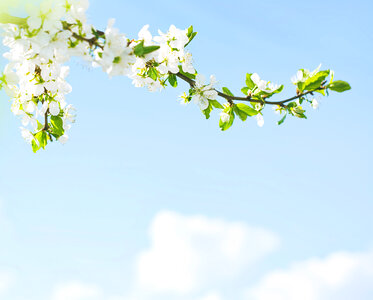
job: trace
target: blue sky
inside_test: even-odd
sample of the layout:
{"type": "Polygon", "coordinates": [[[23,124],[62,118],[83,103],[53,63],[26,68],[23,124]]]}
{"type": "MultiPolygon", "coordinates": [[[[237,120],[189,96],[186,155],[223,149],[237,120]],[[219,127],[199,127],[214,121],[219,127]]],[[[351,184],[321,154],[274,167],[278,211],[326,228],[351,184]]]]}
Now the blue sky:
{"type": "MultiPolygon", "coordinates": [[[[262,299],[294,299],[289,296],[278,298],[264,294],[273,286],[263,283],[276,269],[295,278],[306,278],[315,286],[307,264],[311,258],[318,258],[320,264],[337,273],[331,262],[335,253],[343,252],[341,262],[354,262],[353,274],[364,279],[355,284],[346,268],[346,278],[331,292],[321,284],[314,296],[306,299],[330,299],[339,293],[360,292],[357,299],[371,299],[373,291],[366,282],[373,278],[372,273],[357,266],[372,265],[372,166],[372,99],[370,88],[373,77],[371,1],[230,1],[144,1],[140,2],[90,0],[89,20],[99,28],[105,28],[107,20],[114,16],[117,20],[116,26],[129,36],[136,36],[143,25],[149,24],[154,35],[158,29],[166,31],[171,23],[182,29],[192,24],[199,34],[189,47],[200,74],[215,74],[220,84],[238,92],[243,85],[246,72],[257,72],[266,80],[285,84],[285,96],[294,94],[290,79],[299,68],[315,69],[319,63],[336,71],[336,78],[349,81],[352,91],[322,99],[319,110],[308,109],[308,120],[288,118],[284,125],[276,126],[277,117],[268,106],[264,115],[264,128],[257,127],[255,120],[238,122],[228,132],[219,132],[217,115],[206,121],[195,105],[181,106],[176,99],[188,87],[181,84],[176,88],[153,94],[144,89],[135,89],[127,78],[110,79],[99,70],[88,67],[78,60],[72,61],[69,82],[74,88],[67,100],[78,109],[78,119],[70,134],[71,140],[65,145],[53,144],[45,151],[34,154],[19,134],[20,121],[13,116],[6,95],[1,92],[0,113],[1,154],[0,159],[0,299],[24,300],[61,299],[63,292],[71,300],[110,299],[262,299]],[[262,255],[243,258],[238,267],[216,249],[216,260],[195,267],[212,280],[187,291],[152,291],[151,284],[142,282],[138,266],[143,253],[154,253],[148,257],[167,263],[167,257],[156,255],[154,241],[166,239],[162,253],[174,248],[172,234],[160,229],[150,237],[149,230],[156,228],[157,220],[164,221],[177,237],[194,249],[194,255],[206,258],[206,251],[214,257],[214,245],[228,236],[229,228],[238,222],[242,228],[242,239],[248,242],[237,251],[244,254],[246,249],[262,249],[262,255]],[[217,235],[202,234],[203,241],[212,241],[205,250],[191,237],[198,236],[205,226],[217,235]],[[188,224],[198,214],[204,221],[201,231],[190,229],[188,224]],[[215,277],[213,265],[221,263],[222,273],[232,268],[232,274],[215,277]],[[10,281],[2,291],[1,274],[10,281]],[[265,231],[260,237],[246,228],[265,231]],[[267,236],[272,242],[266,244],[261,237],[267,236]],[[247,289],[257,289],[253,295],[247,289]]],[[[291,284],[275,295],[294,295],[291,284]]],[[[159,270],[159,278],[172,279],[165,271],[159,270]]]]}

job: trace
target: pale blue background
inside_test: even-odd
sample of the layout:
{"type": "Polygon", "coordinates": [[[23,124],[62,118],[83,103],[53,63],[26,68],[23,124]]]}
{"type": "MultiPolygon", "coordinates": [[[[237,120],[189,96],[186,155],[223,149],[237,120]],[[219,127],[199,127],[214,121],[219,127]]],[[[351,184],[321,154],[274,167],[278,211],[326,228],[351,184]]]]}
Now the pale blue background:
{"type": "MultiPolygon", "coordinates": [[[[159,28],[166,32],[170,23],[183,28],[193,24],[199,34],[190,46],[198,71],[207,75],[215,74],[221,84],[237,92],[243,87],[245,72],[258,72],[264,79],[286,84],[285,96],[295,93],[289,79],[301,67],[313,69],[320,63],[335,70],[337,78],[351,82],[352,91],[323,98],[318,112],[309,108],[308,120],[288,118],[284,125],[276,126],[277,117],[268,106],[265,115],[265,127],[259,128],[253,119],[243,123],[239,121],[227,132],[219,132],[216,114],[207,122],[195,105],[180,106],[176,98],[188,87],[182,84],[177,88],[153,94],[144,89],[135,89],[127,78],[108,79],[100,70],[88,68],[79,61],[73,61],[69,80],[74,90],[67,100],[78,108],[78,119],[70,133],[71,141],[64,146],[54,143],[35,155],[22,139],[18,129],[20,122],[10,112],[10,105],[3,92],[0,104],[0,194],[3,212],[11,224],[5,230],[0,249],[0,266],[17,270],[21,288],[13,290],[10,299],[47,300],[54,283],[72,278],[97,283],[110,291],[122,293],[131,287],[133,257],[149,243],[146,231],[153,216],[164,208],[184,214],[202,214],[234,221],[238,220],[276,232],[282,239],[281,248],[255,271],[256,278],[271,269],[288,266],[289,262],[315,256],[323,256],[334,251],[365,251],[372,248],[372,171],[373,163],[372,122],[373,100],[371,95],[373,58],[372,5],[369,1],[106,1],[91,0],[90,22],[103,29],[109,17],[117,17],[117,26],[130,37],[135,36],[143,24],[150,24],[153,34],[159,28]]],[[[250,284],[253,279],[245,277],[241,283],[250,284]]]]}

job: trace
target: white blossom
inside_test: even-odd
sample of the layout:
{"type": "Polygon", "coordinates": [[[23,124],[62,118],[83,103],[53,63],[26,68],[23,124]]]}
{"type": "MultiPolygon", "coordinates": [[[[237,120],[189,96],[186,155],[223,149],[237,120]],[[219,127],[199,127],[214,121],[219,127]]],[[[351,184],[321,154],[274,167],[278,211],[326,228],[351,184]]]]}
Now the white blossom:
{"type": "Polygon", "coordinates": [[[209,105],[209,101],[207,100],[216,100],[216,99],[218,95],[217,91],[214,88],[215,83],[216,85],[216,81],[215,76],[211,75],[210,78],[210,82],[209,84],[205,84],[206,79],[203,75],[199,74],[196,75],[194,90],[195,94],[193,95],[193,99],[196,104],[198,104],[201,110],[205,110],[209,105]]]}
{"type": "Polygon", "coordinates": [[[264,81],[260,77],[257,73],[255,73],[251,75],[251,80],[257,85],[258,89],[258,90],[263,91],[267,93],[271,93],[278,89],[280,87],[279,85],[264,81]]]}
{"type": "Polygon", "coordinates": [[[28,130],[26,128],[20,127],[21,131],[21,134],[23,138],[24,138],[27,143],[31,144],[32,141],[35,140],[35,139],[32,133],[28,130]]]}
{"type": "Polygon", "coordinates": [[[66,134],[62,135],[62,136],[58,138],[58,141],[62,144],[64,144],[68,141],[69,137],[67,134],[66,134]]]}
{"type": "Polygon", "coordinates": [[[259,127],[263,127],[264,123],[264,119],[262,115],[263,114],[257,114],[256,117],[257,124],[259,127]]]}
{"type": "Polygon", "coordinates": [[[303,80],[303,74],[302,70],[298,70],[297,74],[292,77],[291,80],[293,84],[297,84],[299,82],[303,82],[304,78],[303,80]]]}
{"type": "Polygon", "coordinates": [[[49,111],[51,114],[51,115],[55,116],[59,115],[60,111],[60,108],[58,103],[54,101],[51,101],[49,104],[49,111]]]}
{"type": "Polygon", "coordinates": [[[317,109],[319,107],[319,103],[317,99],[315,98],[313,98],[311,102],[311,105],[313,109],[317,109]]]}
{"type": "Polygon", "coordinates": [[[149,25],[145,25],[139,32],[138,34],[139,40],[144,40],[144,44],[147,46],[152,45],[153,43],[152,38],[153,40],[152,35],[149,30],[149,25]]]}
{"type": "MultiPolygon", "coordinates": [[[[130,40],[114,26],[116,20],[110,19],[104,32],[101,36],[94,35],[95,29],[87,21],[86,12],[89,6],[89,0],[43,0],[38,6],[28,3],[27,8],[28,15],[26,25],[22,26],[7,24],[1,26],[4,30],[3,44],[10,49],[4,56],[9,62],[0,78],[0,85],[12,99],[11,111],[21,119],[22,126],[21,134],[30,143],[34,140],[38,146],[40,144],[34,137],[41,129],[51,133],[62,143],[67,142],[68,138],[67,132],[75,121],[75,110],[72,105],[66,103],[66,95],[72,92],[72,88],[66,80],[69,72],[69,67],[64,65],[71,57],[76,56],[81,58],[106,72],[109,77],[123,75],[132,79],[133,84],[137,87],[145,87],[151,92],[163,89],[170,73],[177,74],[182,70],[184,73],[195,74],[192,54],[186,51],[185,46],[189,41],[188,30],[171,25],[166,33],[158,31],[158,36],[153,37],[149,29],[149,25],[145,25],[138,33],[138,40],[130,40]],[[143,40],[143,47],[158,46],[156,50],[139,56],[135,56],[135,47],[141,44],[143,40]],[[55,126],[61,126],[58,118],[62,118],[62,127],[53,132],[55,126]],[[51,117],[56,117],[54,122],[50,123],[51,117]],[[60,132],[60,136],[55,136],[56,132],[60,132]]],[[[193,89],[192,98],[203,111],[209,106],[209,100],[215,100],[218,94],[214,87],[216,83],[215,77],[211,75],[209,83],[205,83],[203,75],[197,75],[193,89]]],[[[184,103],[189,102],[191,96],[184,94],[184,103]]],[[[222,114],[222,120],[228,117],[222,114]]]]}
{"type": "Polygon", "coordinates": [[[225,113],[224,111],[220,113],[220,117],[221,121],[225,123],[229,121],[230,120],[230,116],[226,111],[225,113]]]}

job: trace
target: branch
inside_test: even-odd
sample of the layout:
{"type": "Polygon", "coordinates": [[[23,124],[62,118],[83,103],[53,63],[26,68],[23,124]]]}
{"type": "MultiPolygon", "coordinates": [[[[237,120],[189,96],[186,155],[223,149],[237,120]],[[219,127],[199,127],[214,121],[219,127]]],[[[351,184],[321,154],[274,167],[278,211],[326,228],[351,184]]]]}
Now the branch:
{"type": "MultiPolygon", "coordinates": [[[[284,106],[285,103],[298,99],[306,95],[311,94],[316,91],[325,89],[326,88],[322,85],[326,83],[323,83],[319,88],[309,91],[305,92],[293,97],[280,101],[268,101],[264,99],[262,100],[253,99],[249,96],[245,97],[237,97],[228,95],[220,91],[216,90],[216,91],[220,97],[225,98],[230,104],[233,100],[240,101],[245,101],[259,103],[263,103],[271,105],[275,105],[284,106]]],[[[174,75],[185,81],[189,84],[192,89],[195,85],[195,80],[191,79],[180,72],[174,75]]]]}
{"type": "MultiPolygon", "coordinates": [[[[299,94],[293,97],[280,101],[268,101],[263,98],[260,100],[256,99],[252,99],[250,95],[246,97],[237,97],[228,95],[220,91],[216,90],[216,91],[220,97],[225,98],[228,102],[232,104],[233,100],[238,101],[244,101],[258,103],[262,103],[271,105],[275,105],[284,106],[285,103],[298,99],[308,94],[312,94],[314,91],[325,89],[325,88],[322,84],[319,88],[299,94]]],[[[72,36],[78,40],[87,42],[91,47],[95,46],[103,49],[103,46],[98,43],[98,37],[94,37],[90,39],[81,36],[71,31],[70,26],[72,24],[64,23],[64,29],[72,32],[72,36]]],[[[0,23],[7,24],[5,23],[10,23],[18,25],[23,25],[27,24],[27,18],[21,18],[2,13],[0,16],[0,23]]],[[[175,75],[189,84],[192,89],[195,85],[195,80],[191,79],[180,72],[175,75]]],[[[97,31],[99,36],[103,36],[106,34],[101,31],[97,31]]]]}
{"type": "Polygon", "coordinates": [[[48,108],[45,113],[44,118],[44,126],[42,130],[47,131],[49,128],[48,122],[49,108],[48,108]]]}
{"type": "Polygon", "coordinates": [[[91,38],[92,39],[85,38],[73,32],[72,35],[75,39],[89,43],[90,47],[94,46],[93,45],[102,49],[103,51],[104,47],[103,46],[96,42],[99,40],[95,37],[91,38]]]}

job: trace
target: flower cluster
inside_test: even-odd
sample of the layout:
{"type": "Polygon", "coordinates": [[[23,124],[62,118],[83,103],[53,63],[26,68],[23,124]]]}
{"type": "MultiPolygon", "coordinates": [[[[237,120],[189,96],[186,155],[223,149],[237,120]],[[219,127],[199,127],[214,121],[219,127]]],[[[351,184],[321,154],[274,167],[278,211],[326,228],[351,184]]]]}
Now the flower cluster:
{"type": "Polygon", "coordinates": [[[282,91],[284,87],[261,79],[257,73],[246,75],[246,86],[242,88],[243,97],[237,97],[225,86],[222,93],[216,90],[217,81],[213,75],[207,83],[205,77],[197,72],[193,64],[192,54],[185,49],[197,34],[191,25],[188,29],[178,29],[172,24],[166,33],[159,31],[156,37],[149,32],[149,25],[145,25],[140,31],[137,39],[130,39],[114,27],[115,19],[110,19],[105,31],[97,30],[87,22],[86,12],[89,6],[89,0],[44,0],[39,6],[27,5],[28,17],[24,19],[1,14],[0,21],[4,33],[3,44],[10,49],[4,56],[10,61],[0,76],[0,85],[12,99],[12,112],[21,118],[22,125],[21,132],[26,141],[30,143],[35,151],[45,147],[49,141],[57,140],[64,144],[68,139],[67,133],[75,119],[75,109],[66,103],[65,96],[73,90],[66,80],[70,68],[65,65],[73,56],[82,58],[94,67],[99,67],[110,76],[128,76],[136,87],[146,87],[151,91],[161,90],[168,85],[176,88],[179,79],[186,81],[190,87],[189,91],[182,96],[183,103],[195,102],[208,119],[213,109],[221,109],[219,125],[222,130],[230,128],[237,115],[243,122],[249,117],[255,117],[260,128],[264,123],[262,112],[266,104],[275,104],[277,113],[286,113],[279,124],[283,122],[287,114],[305,119],[305,111],[302,107],[302,102],[307,101],[313,108],[317,108],[319,103],[312,93],[317,92],[323,95],[330,90],[341,92],[350,89],[348,83],[341,81],[333,81],[334,73],[328,70],[320,71],[320,67],[313,71],[302,69],[291,80],[297,87],[297,96],[289,99],[277,102],[268,101],[269,98],[282,91]],[[216,100],[218,95],[228,101],[223,105],[216,100]],[[241,103],[235,104],[234,100],[245,101],[250,105],[241,103]],[[331,81],[326,84],[328,75],[331,81]]]}
{"type": "Polygon", "coordinates": [[[66,133],[74,119],[74,108],[65,102],[65,96],[73,90],[66,80],[70,67],[63,65],[74,55],[84,54],[90,52],[86,44],[77,42],[74,34],[86,35],[91,30],[84,26],[86,20],[85,11],[88,7],[88,2],[75,0],[63,1],[47,1],[38,6],[27,5],[27,11],[29,15],[25,24],[16,25],[8,24],[2,26],[5,34],[3,44],[11,49],[3,55],[11,62],[6,66],[1,79],[1,84],[9,96],[13,98],[12,107],[13,113],[21,118],[23,127],[21,127],[22,135],[33,147],[35,151],[46,145],[48,140],[56,139],[63,143],[67,141],[68,137],[66,133]],[[63,28],[66,23],[72,24],[69,31],[63,28]]]}
{"type": "Polygon", "coordinates": [[[210,82],[209,84],[205,84],[206,79],[203,75],[199,74],[197,74],[195,79],[195,83],[193,97],[195,103],[199,105],[200,109],[203,110],[207,109],[209,105],[209,100],[216,100],[216,99],[218,95],[217,91],[214,88],[215,83],[216,85],[216,80],[215,76],[211,75],[210,78],[210,82]]]}
{"type": "Polygon", "coordinates": [[[145,25],[140,31],[138,35],[139,41],[133,43],[135,50],[139,50],[134,54],[139,54],[134,65],[132,67],[132,73],[130,77],[136,87],[142,87],[146,86],[151,91],[155,91],[164,88],[167,80],[171,74],[176,74],[181,71],[186,73],[195,74],[196,72],[192,63],[192,55],[186,51],[185,47],[191,40],[194,37],[192,29],[186,30],[182,30],[177,28],[172,24],[166,34],[159,31],[159,35],[153,37],[149,30],[149,25],[145,25]]]}

